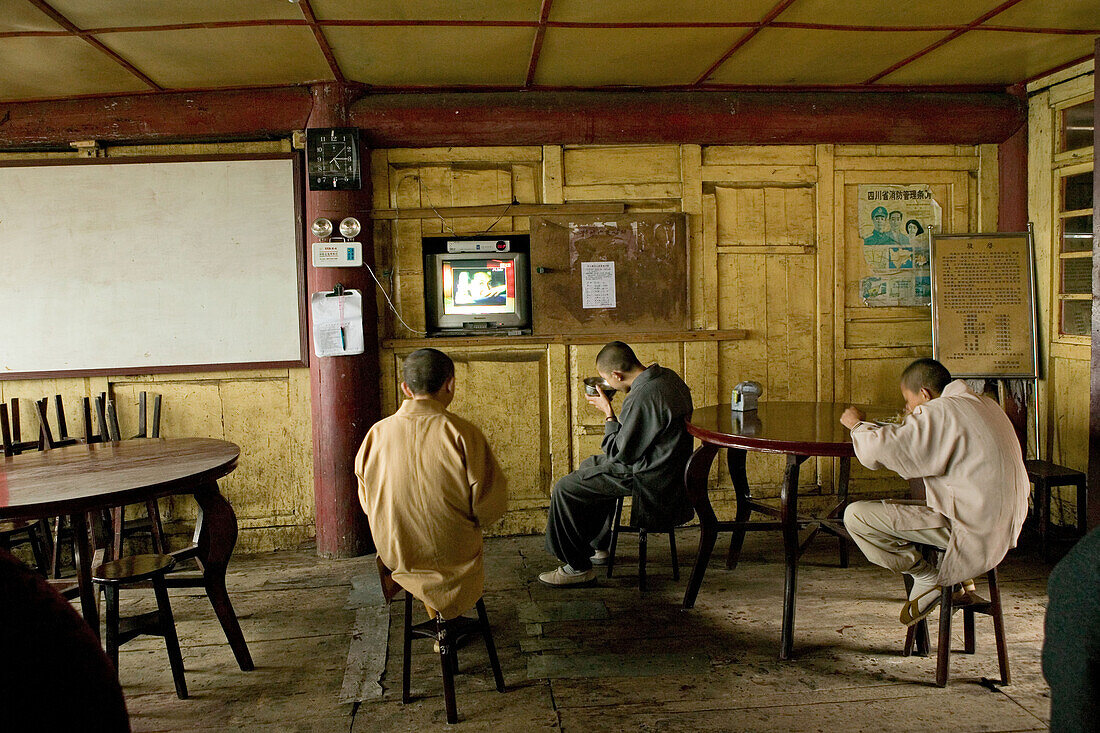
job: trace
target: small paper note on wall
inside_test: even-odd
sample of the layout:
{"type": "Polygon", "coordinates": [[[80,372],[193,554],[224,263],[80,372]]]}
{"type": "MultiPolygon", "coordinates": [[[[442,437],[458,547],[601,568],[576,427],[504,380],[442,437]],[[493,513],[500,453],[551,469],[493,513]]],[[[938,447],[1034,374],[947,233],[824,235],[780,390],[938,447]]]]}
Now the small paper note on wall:
{"type": "Polygon", "coordinates": [[[582,308],[616,308],[615,262],[611,261],[601,261],[599,262],[581,262],[582,298],[582,308]]]}

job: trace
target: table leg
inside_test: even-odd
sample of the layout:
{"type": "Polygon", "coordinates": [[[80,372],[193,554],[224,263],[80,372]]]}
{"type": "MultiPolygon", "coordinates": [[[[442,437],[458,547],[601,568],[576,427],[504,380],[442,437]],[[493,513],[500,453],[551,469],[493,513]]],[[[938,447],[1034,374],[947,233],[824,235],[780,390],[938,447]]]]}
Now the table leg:
{"type": "MultiPolygon", "coordinates": [[[[846,456],[839,457],[837,493],[838,497],[837,517],[842,519],[848,502],[848,489],[851,458],[846,456]]],[[[849,568],[848,541],[845,537],[838,535],[840,567],[849,568]]]]}
{"type": "Polygon", "coordinates": [[[71,516],[71,526],[74,537],[75,559],[79,588],[79,593],[82,616],[98,639],[100,635],[98,606],[95,592],[91,578],[92,570],[92,557],[93,553],[86,515],[82,512],[77,512],[71,516]]]}
{"type": "Polygon", "coordinates": [[[249,671],[255,668],[226,589],[225,576],[228,563],[237,539],[238,529],[235,514],[229,502],[220,494],[216,481],[209,481],[196,489],[194,495],[199,507],[196,531],[197,557],[203,572],[205,590],[231,647],[241,670],[249,671]]]}
{"type": "Polygon", "coordinates": [[[700,538],[695,565],[688,582],[682,607],[688,609],[693,607],[711,554],[717,537],[717,518],[709,501],[708,484],[710,469],[718,449],[715,445],[703,443],[693,453],[685,469],[685,485],[688,496],[700,520],[700,538]]]}
{"type": "Polygon", "coordinates": [[[784,482],[781,489],[781,519],[786,566],[784,601],[779,660],[789,659],[792,650],[799,550],[797,504],[797,494],[799,470],[800,464],[806,460],[807,456],[788,455],[784,482]]]}
{"type": "MultiPolygon", "coordinates": [[[[752,510],[749,503],[751,499],[751,491],[747,480],[746,465],[746,453],[745,449],[727,448],[727,464],[735,490],[736,502],[735,522],[748,522],[752,510]]],[[[733,530],[726,560],[726,565],[729,570],[736,568],[743,545],[746,531],[743,527],[733,530]]]]}

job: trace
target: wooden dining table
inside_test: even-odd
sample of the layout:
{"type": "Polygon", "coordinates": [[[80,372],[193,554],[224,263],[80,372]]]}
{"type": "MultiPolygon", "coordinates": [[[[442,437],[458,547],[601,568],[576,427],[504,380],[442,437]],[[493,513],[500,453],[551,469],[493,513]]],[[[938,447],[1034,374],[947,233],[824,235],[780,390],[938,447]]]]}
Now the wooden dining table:
{"type": "MultiPolygon", "coordinates": [[[[824,532],[838,538],[840,566],[847,567],[849,537],[843,526],[842,515],[846,505],[850,463],[854,451],[848,430],[840,424],[840,416],[849,404],[824,402],[761,402],[755,410],[735,413],[727,403],[695,409],[686,429],[702,442],[690,459],[685,472],[686,490],[700,520],[700,539],[696,562],[682,603],[685,609],[693,608],[719,532],[732,533],[726,564],[731,569],[737,566],[746,531],[778,531],[782,533],[785,565],[785,585],[779,659],[788,659],[792,652],[799,558],[817,534],[824,532]],[[801,463],[814,456],[839,458],[835,505],[820,516],[805,516],[798,513],[798,482],[801,463]],[[746,474],[746,455],[749,451],[786,455],[786,467],[777,507],[762,502],[753,496],[746,474]],[[711,465],[720,448],[727,450],[727,462],[736,497],[736,509],[733,521],[719,521],[710,502],[708,487],[711,465]],[[766,515],[766,521],[750,521],[754,513],[766,515]],[[807,531],[800,541],[800,531],[807,531]]],[[[892,415],[889,409],[863,407],[869,415],[892,415]]]]}
{"type": "Polygon", "coordinates": [[[235,513],[218,488],[217,480],[236,468],[240,447],[227,441],[203,438],[152,438],[90,444],[82,444],[0,458],[0,519],[31,519],[56,516],[72,516],[81,613],[95,634],[99,634],[99,614],[91,578],[93,549],[86,514],[111,507],[140,503],[170,495],[192,495],[199,509],[192,545],[171,553],[179,560],[195,558],[201,571],[201,579],[167,578],[170,586],[203,586],[241,669],[253,670],[253,663],[225,585],[226,568],[237,539],[238,529],[235,513]]]}

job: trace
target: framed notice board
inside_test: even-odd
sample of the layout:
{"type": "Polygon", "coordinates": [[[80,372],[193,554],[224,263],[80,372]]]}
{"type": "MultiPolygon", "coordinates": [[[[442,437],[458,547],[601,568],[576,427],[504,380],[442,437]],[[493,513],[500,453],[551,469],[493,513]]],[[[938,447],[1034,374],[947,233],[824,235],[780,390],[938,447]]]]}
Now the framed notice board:
{"type": "Polygon", "coordinates": [[[933,234],[931,241],[931,284],[933,355],[957,377],[1038,378],[1033,244],[1030,232],[981,234],[933,234]]]}
{"type": "Polygon", "coordinates": [[[683,330],[687,322],[687,241],[686,216],[681,213],[632,214],[531,217],[532,310],[534,334],[635,333],[683,330]]]}

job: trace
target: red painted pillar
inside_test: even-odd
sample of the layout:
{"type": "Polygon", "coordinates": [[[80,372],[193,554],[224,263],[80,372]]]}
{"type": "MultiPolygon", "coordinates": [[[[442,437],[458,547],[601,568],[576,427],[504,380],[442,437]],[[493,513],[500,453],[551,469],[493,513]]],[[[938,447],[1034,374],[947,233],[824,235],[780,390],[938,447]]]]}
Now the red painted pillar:
{"type": "MultiPolygon", "coordinates": [[[[373,281],[365,268],[313,268],[309,246],[318,239],[309,232],[311,221],[320,216],[330,219],[335,227],[346,216],[355,216],[363,226],[358,239],[362,244],[364,263],[374,266],[373,229],[369,216],[371,208],[369,154],[361,147],[363,189],[356,191],[309,191],[304,166],[302,187],[306,192],[305,221],[306,241],[307,303],[313,292],[331,291],[337,283],[363,292],[363,323],[366,352],[358,356],[315,357],[312,342],[312,317],[310,313],[310,368],[317,547],[318,554],[328,557],[349,557],[374,551],[366,519],[359,504],[357,482],[353,472],[354,457],[368,428],[380,418],[378,321],[373,281]]],[[[313,108],[308,120],[308,127],[347,127],[351,91],[336,83],[313,86],[313,108]]]]}

